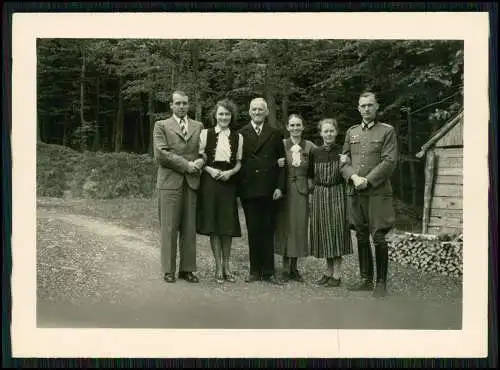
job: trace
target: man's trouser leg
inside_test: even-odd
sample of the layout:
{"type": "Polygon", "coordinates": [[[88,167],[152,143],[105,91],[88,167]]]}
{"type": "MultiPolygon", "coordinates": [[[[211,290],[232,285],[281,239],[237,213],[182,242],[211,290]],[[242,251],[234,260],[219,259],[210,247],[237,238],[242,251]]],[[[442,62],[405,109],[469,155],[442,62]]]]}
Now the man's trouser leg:
{"type": "Polygon", "coordinates": [[[369,237],[370,235],[368,214],[369,198],[366,196],[362,196],[354,195],[349,197],[349,206],[350,222],[354,226],[356,233],[358,255],[360,275],[363,281],[351,288],[354,290],[362,290],[371,289],[373,286],[373,257],[369,237]]]}

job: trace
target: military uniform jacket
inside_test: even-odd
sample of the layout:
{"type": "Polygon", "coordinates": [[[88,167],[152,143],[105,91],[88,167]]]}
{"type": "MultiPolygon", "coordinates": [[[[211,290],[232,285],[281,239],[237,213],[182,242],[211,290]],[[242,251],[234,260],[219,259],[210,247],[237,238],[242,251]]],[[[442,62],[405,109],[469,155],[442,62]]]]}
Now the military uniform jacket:
{"type": "Polygon", "coordinates": [[[380,122],[375,121],[364,128],[362,124],[354,125],[347,130],[343,147],[342,153],[348,155],[348,162],[341,167],[342,175],[348,183],[348,195],[354,194],[376,196],[392,196],[392,188],[390,179],[396,167],[398,159],[398,149],[396,133],[393,126],[380,122]],[[353,174],[367,178],[369,185],[364,190],[356,191],[350,179],[353,174]]]}

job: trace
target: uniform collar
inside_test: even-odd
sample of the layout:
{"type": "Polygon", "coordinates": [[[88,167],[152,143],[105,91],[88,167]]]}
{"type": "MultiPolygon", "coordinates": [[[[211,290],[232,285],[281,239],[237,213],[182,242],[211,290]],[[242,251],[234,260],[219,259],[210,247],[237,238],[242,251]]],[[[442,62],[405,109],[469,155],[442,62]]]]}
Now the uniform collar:
{"type": "Polygon", "coordinates": [[[365,123],[364,120],[361,124],[362,129],[369,128],[367,129],[371,129],[375,124],[376,123],[374,119],[373,121],[372,121],[368,123],[365,123]]]}

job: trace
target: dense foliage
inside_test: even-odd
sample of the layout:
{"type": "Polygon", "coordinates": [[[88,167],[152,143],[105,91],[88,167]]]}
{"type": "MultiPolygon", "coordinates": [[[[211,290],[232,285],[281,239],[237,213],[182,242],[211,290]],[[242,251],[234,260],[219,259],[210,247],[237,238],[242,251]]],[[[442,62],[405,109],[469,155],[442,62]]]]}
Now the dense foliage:
{"type": "Polygon", "coordinates": [[[153,196],[156,177],[156,166],[150,156],[146,154],[135,154],[123,152],[118,153],[94,152],[86,151],[81,153],[59,145],[38,143],[37,150],[37,195],[42,196],[57,197],[68,196],[98,199],[108,199],[122,197],[135,197],[146,198],[153,196]]]}
{"type": "MultiPolygon", "coordinates": [[[[169,115],[168,94],[177,87],[190,93],[192,116],[210,126],[209,113],[215,102],[222,97],[229,97],[237,103],[239,110],[237,126],[248,123],[248,103],[254,96],[264,96],[269,102],[271,124],[282,128],[289,113],[302,113],[307,123],[306,136],[317,141],[316,122],[329,115],[337,118],[344,134],[346,128],[360,120],[356,109],[357,97],[362,90],[370,89],[378,93],[381,106],[381,118],[397,127],[403,158],[414,158],[420,147],[441,124],[462,106],[463,72],[463,42],[432,40],[245,40],[228,39],[224,40],[38,39],[38,138],[45,143],[67,146],[79,151],[86,151],[86,156],[101,156],[105,152],[132,152],[145,154],[144,161],[149,161],[151,150],[151,129],[155,120],[169,115]]],[[[423,162],[402,162],[394,178],[396,195],[417,206],[421,203],[423,184],[423,162]]],[[[47,171],[39,174],[39,181],[48,181],[61,175],[62,168],[48,164],[47,171]]],[[[117,159],[108,166],[126,165],[117,159]]],[[[116,189],[112,192],[118,194],[122,190],[116,189]]]]}

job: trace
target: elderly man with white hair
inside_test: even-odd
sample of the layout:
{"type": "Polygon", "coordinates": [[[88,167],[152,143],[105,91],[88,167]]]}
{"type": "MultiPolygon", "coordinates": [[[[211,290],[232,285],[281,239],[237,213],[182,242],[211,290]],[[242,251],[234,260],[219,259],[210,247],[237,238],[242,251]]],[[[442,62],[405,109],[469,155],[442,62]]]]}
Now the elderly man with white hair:
{"type": "Polygon", "coordinates": [[[246,282],[252,282],[261,280],[276,284],[282,284],[275,273],[274,258],[274,235],[276,223],[277,201],[284,196],[285,182],[285,169],[278,166],[278,159],[285,156],[283,145],[283,133],[279,130],[270,126],[266,121],[269,111],[266,101],[262,98],[255,98],[250,103],[249,114],[252,121],[240,129],[240,133],[243,137],[244,142],[240,173],[238,191],[245,216],[248,234],[250,269],[246,282]]]}

